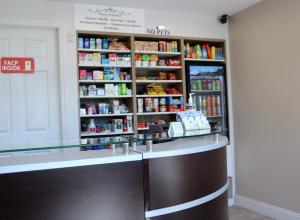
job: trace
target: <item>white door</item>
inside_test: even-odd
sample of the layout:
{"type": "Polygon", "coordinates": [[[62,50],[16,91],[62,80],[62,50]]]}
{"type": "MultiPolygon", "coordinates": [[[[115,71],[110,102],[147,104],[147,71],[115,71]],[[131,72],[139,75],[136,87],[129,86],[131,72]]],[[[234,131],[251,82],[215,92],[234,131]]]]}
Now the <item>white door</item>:
{"type": "Polygon", "coordinates": [[[17,147],[45,145],[55,142],[59,143],[61,139],[60,89],[59,85],[58,58],[58,48],[57,31],[53,29],[12,28],[0,26],[0,57],[6,56],[15,57],[33,57],[35,60],[35,72],[32,74],[6,74],[0,73],[0,149],[17,147]]]}

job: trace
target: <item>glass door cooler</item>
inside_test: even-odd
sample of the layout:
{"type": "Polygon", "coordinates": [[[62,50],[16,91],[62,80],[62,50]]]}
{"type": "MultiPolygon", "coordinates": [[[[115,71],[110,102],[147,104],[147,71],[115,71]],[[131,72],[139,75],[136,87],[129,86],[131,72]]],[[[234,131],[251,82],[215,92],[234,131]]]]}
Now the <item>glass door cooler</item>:
{"type": "Polygon", "coordinates": [[[196,65],[191,62],[186,65],[186,71],[187,77],[186,81],[187,85],[187,95],[192,94],[193,100],[197,110],[202,112],[207,118],[211,126],[212,130],[217,131],[227,131],[228,125],[226,82],[226,73],[224,65],[202,65],[196,64],[196,65]]]}

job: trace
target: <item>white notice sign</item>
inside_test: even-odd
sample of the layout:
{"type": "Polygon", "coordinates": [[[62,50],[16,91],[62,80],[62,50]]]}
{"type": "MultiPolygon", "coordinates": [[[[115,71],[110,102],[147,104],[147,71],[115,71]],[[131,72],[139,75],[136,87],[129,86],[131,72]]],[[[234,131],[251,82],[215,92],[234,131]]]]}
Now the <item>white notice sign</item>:
{"type": "Polygon", "coordinates": [[[75,28],[78,30],[87,30],[109,32],[134,33],[145,33],[145,21],[144,10],[140,9],[124,8],[119,7],[103,6],[95,5],[79,4],[75,4],[75,28]]]}

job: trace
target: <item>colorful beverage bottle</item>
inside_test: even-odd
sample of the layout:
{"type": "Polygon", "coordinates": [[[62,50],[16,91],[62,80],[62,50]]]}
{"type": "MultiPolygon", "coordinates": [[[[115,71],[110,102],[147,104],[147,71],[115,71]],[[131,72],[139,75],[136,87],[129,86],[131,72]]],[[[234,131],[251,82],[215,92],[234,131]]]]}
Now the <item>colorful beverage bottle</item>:
{"type": "Polygon", "coordinates": [[[206,48],[204,44],[202,47],[202,59],[208,59],[208,53],[206,48]]]}

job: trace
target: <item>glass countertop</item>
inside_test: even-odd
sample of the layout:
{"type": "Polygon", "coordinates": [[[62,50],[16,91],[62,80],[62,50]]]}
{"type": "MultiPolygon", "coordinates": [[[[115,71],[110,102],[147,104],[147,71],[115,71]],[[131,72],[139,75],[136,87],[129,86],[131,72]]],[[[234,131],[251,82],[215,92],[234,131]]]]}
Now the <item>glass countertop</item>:
{"type": "Polygon", "coordinates": [[[162,143],[170,141],[173,141],[177,139],[193,137],[201,137],[209,135],[221,134],[225,134],[227,132],[223,130],[204,130],[186,131],[182,134],[170,137],[167,136],[163,137],[158,137],[156,132],[151,130],[142,136],[141,134],[136,137],[132,135],[130,136],[121,136],[100,138],[94,139],[78,140],[72,141],[72,144],[57,144],[61,142],[52,142],[37,143],[20,146],[12,146],[1,144],[0,147],[0,157],[2,153],[3,154],[27,152],[32,152],[57,150],[74,149],[81,150],[79,151],[98,150],[109,149],[113,144],[116,147],[122,147],[122,144],[128,143],[132,146],[134,142],[137,147],[141,145],[150,140],[153,141],[153,144],[162,143]]]}
{"type": "Polygon", "coordinates": [[[115,137],[110,137],[93,139],[89,138],[88,140],[80,140],[68,141],[66,142],[71,142],[74,144],[60,144],[59,145],[60,141],[54,142],[35,143],[22,146],[6,146],[2,144],[0,146],[0,154],[9,153],[25,152],[34,151],[56,150],[71,149],[78,149],[82,151],[92,150],[96,150],[109,149],[109,146],[113,144],[117,145],[121,145],[124,143],[131,143],[129,144],[140,142],[140,140],[135,138],[132,136],[125,136],[117,137],[119,136],[115,137]]]}

